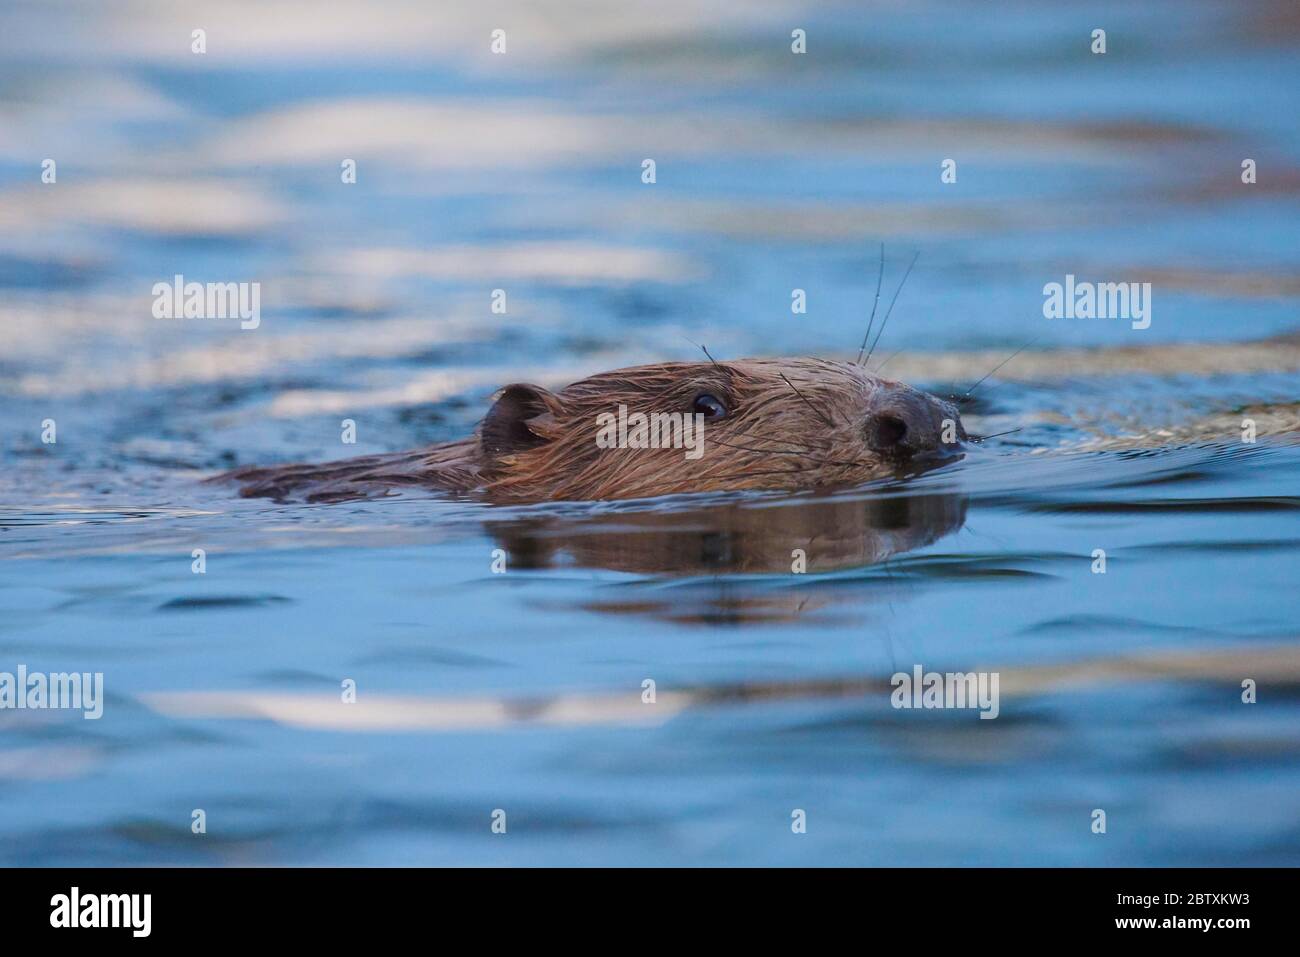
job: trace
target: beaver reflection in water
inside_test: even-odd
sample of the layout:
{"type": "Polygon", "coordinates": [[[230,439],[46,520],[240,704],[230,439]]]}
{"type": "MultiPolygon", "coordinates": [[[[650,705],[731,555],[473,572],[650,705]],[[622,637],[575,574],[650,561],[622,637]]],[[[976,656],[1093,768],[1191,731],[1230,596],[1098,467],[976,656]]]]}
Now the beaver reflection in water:
{"type": "Polygon", "coordinates": [[[872,375],[856,363],[804,358],[649,364],[590,376],[554,393],[533,384],[506,385],[472,438],[408,452],[364,457],[324,464],[243,468],[220,477],[240,481],[242,495],[334,501],[384,494],[398,487],[424,487],[480,494],[493,503],[646,498],[678,493],[748,490],[798,490],[846,487],[955,456],[968,437],[954,405],[904,384],[872,375]],[[604,447],[597,437],[622,405],[631,414],[679,413],[703,420],[703,454],[684,454],[682,448],[604,447]]]}

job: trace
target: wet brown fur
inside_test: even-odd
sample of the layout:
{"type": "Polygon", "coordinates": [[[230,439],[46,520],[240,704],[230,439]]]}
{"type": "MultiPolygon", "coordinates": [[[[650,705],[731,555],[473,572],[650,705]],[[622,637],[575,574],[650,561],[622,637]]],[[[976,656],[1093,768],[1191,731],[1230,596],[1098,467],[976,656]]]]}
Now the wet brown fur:
{"type": "Polygon", "coordinates": [[[937,438],[944,419],[955,420],[959,440],[965,438],[955,407],[900,383],[873,376],[853,363],[806,358],[651,364],[593,375],[554,393],[534,385],[507,385],[472,438],[419,450],[322,464],[241,469],[223,476],[243,483],[241,495],[331,501],[384,494],[396,488],[415,486],[478,494],[497,502],[624,499],[692,492],[768,489],[792,490],[852,485],[889,474],[913,455],[940,451],[937,438]],[[691,461],[682,449],[599,448],[600,413],[616,414],[621,403],[630,413],[691,412],[697,395],[712,394],[728,408],[726,417],[704,424],[704,455],[691,461]],[[867,423],[883,412],[905,419],[916,448],[874,448],[867,423]]]}

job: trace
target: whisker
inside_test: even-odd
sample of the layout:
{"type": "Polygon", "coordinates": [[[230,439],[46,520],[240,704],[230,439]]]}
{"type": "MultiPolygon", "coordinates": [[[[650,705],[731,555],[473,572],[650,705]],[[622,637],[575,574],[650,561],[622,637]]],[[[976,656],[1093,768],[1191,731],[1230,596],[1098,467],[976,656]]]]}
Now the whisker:
{"type": "MultiPolygon", "coordinates": [[[[736,472],[709,476],[718,479],[741,478],[762,475],[806,475],[807,469],[795,467],[788,469],[773,469],[744,472],[736,472]]],[[[856,462],[832,462],[827,464],[842,470],[846,469],[861,468],[871,463],[856,462]]]]}
{"type": "MultiPolygon", "coordinates": [[[[783,436],[780,440],[781,444],[790,447],[803,450],[809,453],[818,454],[825,451],[825,445],[815,445],[788,437],[783,436]]],[[[766,443],[777,441],[765,434],[757,434],[751,431],[739,429],[734,429],[728,437],[733,438],[742,438],[748,440],[754,440],[766,443]]]]}
{"type": "Polygon", "coordinates": [[[869,323],[857,358],[856,363],[860,365],[870,335],[880,298],[883,279],[884,263],[884,245],[882,241],[880,249],[880,265],[878,275],[878,282],[869,323]]]}
{"type": "Polygon", "coordinates": [[[919,249],[912,259],[899,284],[883,319],[879,329],[866,356],[866,361],[869,361],[878,343],[900,294],[920,254],[919,249]]]}
{"type": "Polygon", "coordinates": [[[712,364],[716,367],[721,368],[719,364],[709,352],[706,346],[699,343],[696,343],[688,337],[683,335],[682,338],[701,349],[712,364]]]}
{"type": "Polygon", "coordinates": [[[714,444],[733,449],[741,450],[757,454],[774,454],[784,456],[798,457],[810,460],[817,465],[826,466],[830,465],[844,467],[852,467],[854,463],[822,458],[804,450],[786,450],[766,448],[755,448],[728,443],[718,439],[712,438],[705,441],[714,444]]]}
{"type": "Polygon", "coordinates": [[[728,448],[735,449],[760,454],[769,454],[784,455],[805,457],[810,454],[803,450],[786,450],[771,448],[757,448],[729,443],[723,441],[716,438],[710,438],[705,440],[712,444],[719,445],[728,448]]]}
{"type": "Polygon", "coordinates": [[[904,350],[898,349],[878,365],[874,371],[878,373],[887,363],[900,354],[904,350]]]}
{"type": "Polygon", "coordinates": [[[997,365],[967,390],[960,401],[964,404],[975,390],[985,381],[1008,363],[1035,342],[1042,337],[1036,336],[1026,343],[997,365]]]}
{"type": "Polygon", "coordinates": [[[1017,428],[990,435],[972,437],[972,441],[979,443],[995,438],[1015,433],[1023,430],[1023,426],[1017,428]]]}
{"type": "MultiPolygon", "coordinates": [[[[781,440],[784,444],[806,450],[813,453],[823,451],[822,447],[812,445],[793,439],[784,436],[781,440]]],[[[767,436],[741,430],[736,430],[735,434],[743,438],[749,438],[756,439],[760,441],[772,441],[767,436]]]]}
{"type": "Polygon", "coordinates": [[[711,479],[720,480],[739,478],[748,478],[766,475],[800,475],[804,470],[797,468],[791,469],[780,469],[764,470],[716,475],[709,476],[711,479]]]}
{"type": "Polygon", "coordinates": [[[786,376],[783,372],[778,374],[803,402],[831,429],[835,429],[835,424],[825,413],[810,402],[786,376]]]}

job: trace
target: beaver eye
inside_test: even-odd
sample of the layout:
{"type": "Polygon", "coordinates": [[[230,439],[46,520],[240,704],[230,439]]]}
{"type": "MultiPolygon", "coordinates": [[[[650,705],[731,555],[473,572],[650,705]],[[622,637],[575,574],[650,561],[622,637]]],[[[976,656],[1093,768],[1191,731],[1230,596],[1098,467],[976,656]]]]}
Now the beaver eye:
{"type": "Polygon", "coordinates": [[[703,393],[695,398],[693,404],[693,413],[702,414],[706,421],[724,418],[727,414],[726,408],[721,401],[711,394],[703,393]]]}

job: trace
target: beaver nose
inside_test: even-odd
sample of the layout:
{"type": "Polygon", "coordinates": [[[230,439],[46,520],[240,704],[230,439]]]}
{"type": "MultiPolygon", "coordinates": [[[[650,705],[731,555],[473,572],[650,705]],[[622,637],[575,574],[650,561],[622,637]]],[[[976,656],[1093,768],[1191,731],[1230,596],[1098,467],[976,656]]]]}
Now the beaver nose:
{"type": "Polygon", "coordinates": [[[873,451],[896,456],[910,456],[943,450],[966,437],[955,409],[929,395],[905,386],[891,389],[879,396],[874,408],[869,413],[863,430],[867,444],[873,451]],[[950,443],[944,443],[946,426],[950,432],[950,443]]]}

